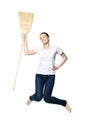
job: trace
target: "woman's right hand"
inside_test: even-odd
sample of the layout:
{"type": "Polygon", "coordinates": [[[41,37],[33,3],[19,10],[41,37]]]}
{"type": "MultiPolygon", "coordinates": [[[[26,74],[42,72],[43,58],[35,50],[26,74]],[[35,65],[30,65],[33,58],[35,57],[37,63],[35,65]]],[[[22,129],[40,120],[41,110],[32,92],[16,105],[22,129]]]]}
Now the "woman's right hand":
{"type": "Polygon", "coordinates": [[[22,38],[24,42],[27,40],[27,34],[22,34],[22,38]]]}

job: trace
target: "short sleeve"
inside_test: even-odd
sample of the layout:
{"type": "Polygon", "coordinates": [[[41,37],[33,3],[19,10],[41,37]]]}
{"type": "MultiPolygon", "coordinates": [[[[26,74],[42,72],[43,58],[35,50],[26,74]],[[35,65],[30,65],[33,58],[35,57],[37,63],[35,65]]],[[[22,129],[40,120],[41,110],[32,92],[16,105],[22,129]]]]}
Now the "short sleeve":
{"type": "Polygon", "coordinates": [[[58,46],[56,52],[61,55],[63,51],[61,51],[63,50],[59,47],[58,46]]]}

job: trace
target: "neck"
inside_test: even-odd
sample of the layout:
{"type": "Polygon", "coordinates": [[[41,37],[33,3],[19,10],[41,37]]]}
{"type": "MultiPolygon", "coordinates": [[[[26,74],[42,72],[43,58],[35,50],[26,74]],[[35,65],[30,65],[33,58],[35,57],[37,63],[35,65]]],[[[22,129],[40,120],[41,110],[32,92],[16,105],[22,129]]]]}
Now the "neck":
{"type": "Polygon", "coordinates": [[[42,46],[46,49],[48,49],[50,44],[48,43],[47,43],[42,46]]]}

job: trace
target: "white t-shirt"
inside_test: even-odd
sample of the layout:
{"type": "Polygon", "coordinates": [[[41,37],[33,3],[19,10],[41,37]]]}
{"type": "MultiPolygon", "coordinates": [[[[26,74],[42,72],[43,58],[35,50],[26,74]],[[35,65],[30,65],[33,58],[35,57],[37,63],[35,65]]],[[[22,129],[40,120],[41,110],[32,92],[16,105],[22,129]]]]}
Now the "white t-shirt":
{"type": "Polygon", "coordinates": [[[62,54],[62,49],[56,45],[50,45],[48,49],[47,50],[43,47],[41,47],[34,49],[34,50],[37,55],[38,53],[40,58],[39,59],[39,63],[37,71],[37,74],[50,75],[56,74],[54,73],[56,72],[52,70],[52,67],[55,66],[55,60],[56,54],[60,54],[58,55],[62,54]]]}

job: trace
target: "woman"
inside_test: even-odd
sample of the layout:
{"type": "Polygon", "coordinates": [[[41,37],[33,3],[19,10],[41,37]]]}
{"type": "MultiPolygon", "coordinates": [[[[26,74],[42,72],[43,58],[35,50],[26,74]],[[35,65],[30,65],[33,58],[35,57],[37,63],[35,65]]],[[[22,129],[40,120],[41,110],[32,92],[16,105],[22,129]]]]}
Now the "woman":
{"type": "Polygon", "coordinates": [[[71,109],[67,101],[65,100],[59,99],[53,96],[51,96],[52,94],[53,89],[55,80],[55,71],[57,70],[66,62],[67,58],[66,54],[63,52],[61,48],[60,48],[56,45],[51,45],[49,40],[49,36],[48,33],[44,32],[43,31],[40,35],[40,39],[43,45],[43,46],[32,50],[28,50],[27,39],[27,38],[26,34],[22,34],[24,49],[24,53],[27,55],[39,54],[40,57],[39,64],[35,78],[35,93],[29,97],[29,99],[27,101],[27,105],[28,105],[33,101],[39,101],[43,98],[45,102],[53,104],[56,104],[64,106],[70,113],[71,111],[71,109]],[[55,67],[55,60],[56,54],[58,54],[62,57],[62,61],[57,65],[55,67]]]}

